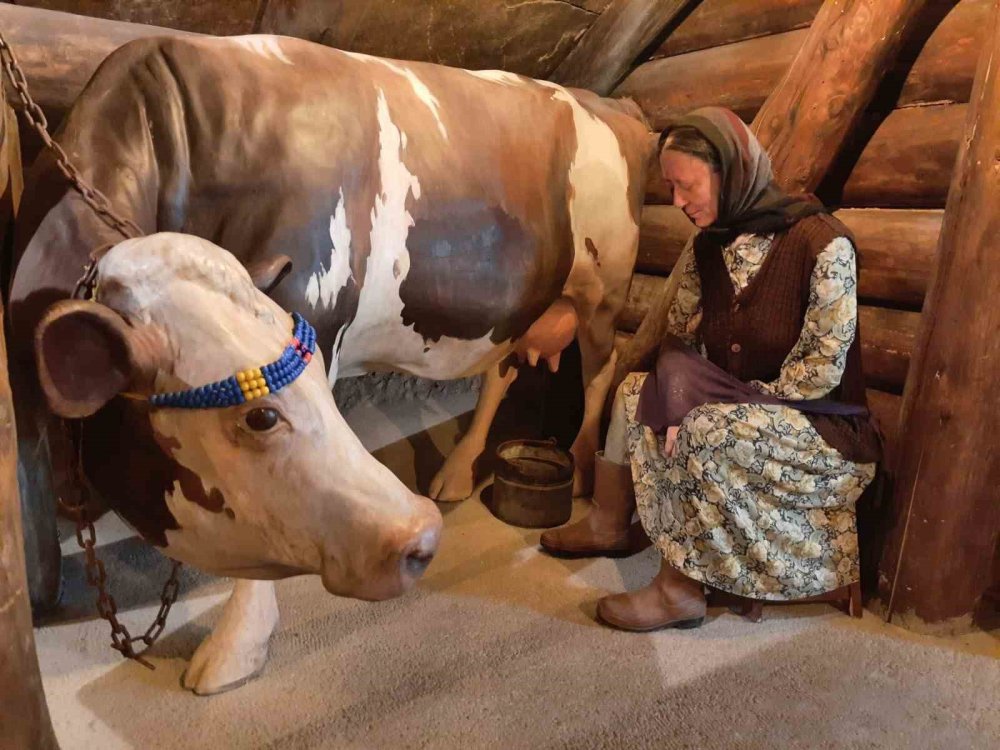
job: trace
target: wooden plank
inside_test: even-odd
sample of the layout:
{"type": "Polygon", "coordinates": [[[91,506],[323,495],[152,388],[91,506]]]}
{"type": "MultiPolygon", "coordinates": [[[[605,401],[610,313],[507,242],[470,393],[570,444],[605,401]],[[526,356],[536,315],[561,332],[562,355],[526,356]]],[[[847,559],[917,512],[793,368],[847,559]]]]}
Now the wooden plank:
{"type": "MultiPolygon", "coordinates": [[[[870,302],[917,308],[922,304],[934,258],[943,212],[939,210],[845,209],[834,213],[853,233],[858,246],[860,299],[870,302]]],[[[679,209],[671,206],[648,205],[643,208],[636,271],[647,274],[664,275],[670,272],[694,228],[679,209]]]]}
{"type": "Polygon", "coordinates": [[[670,119],[701,106],[716,105],[728,107],[746,121],[750,121],[788,68],[809,33],[806,28],[647,62],[631,73],[614,92],[615,96],[627,96],[633,98],[645,112],[654,130],[661,130],[670,119]]]}
{"type": "Polygon", "coordinates": [[[700,4],[684,19],[653,54],[652,59],[667,57],[751,39],[808,27],[822,4],[821,0],[703,0],[700,4]]]}
{"type": "MultiPolygon", "coordinates": [[[[900,391],[904,384],[920,318],[920,313],[861,305],[859,309],[859,325],[862,331],[862,357],[866,383],[870,386],[890,391],[900,391]]],[[[654,300],[662,291],[666,282],[664,277],[635,273],[625,307],[618,321],[617,329],[630,333],[635,332],[650,309],[654,300]]]]}
{"type": "Polygon", "coordinates": [[[263,0],[226,0],[222,2],[192,2],[188,0],[157,0],[153,2],[122,2],[118,0],[18,0],[18,5],[53,11],[67,12],[100,19],[148,25],[215,35],[235,35],[252,33],[258,9],[263,0]]]}
{"type": "Polygon", "coordinates": [[[884,76],[894,64],[908,32],[928,0],[829,0],[821,8],[809,29],[808,35],[791,66],[754,119],[752,129],[770,156],[777,182],[789,192],[811,192],[816,189],[836,158],[854,127],[858,124],[884,76]]]}
{"type": "Polygon", "coordinates": [[[898,109],[889,114],[866,145],[843,187],[841,197],[833,201],[848,207],[882,207],[943,208],[962,133],[967,110],[966,103],[898,109]]]}
{"type": "Polygon", "coordinates": [[[584,34],[581,40],[563,60],[550,78],[560,84],[588,89],[602,95],[608,95],[628,72],[640,55],[678,15],[694,4],[697,0],[614,0],[584,34]]]}
{"type": "Polygon", "coordinates": [[[879,572],[880,590],[889,617],[908,627],[949,632],[968,630],[977,617],[989,615],[982,599],[991,584],[996,545],[1000,540],[999,463],[996,451],[996,423],[1000,408],[997,374],[1000,369],[1000,265],[996,261],[997,238],[1000,234],[1000,170],[997,163],[1000,140],[1000,7],[993,8],[976,74],[962,144],[949,191],[935,269],[929,291],[910,378],[906,386],[900,423],[907,440],[900,447],[892,503],[892,524],[879,572]]]}
{"type": "Polygon", "coordinates": [[[977,60],[983,45],[983,40],[993,0],[962,0],[946,16],[927,40],[909,71],[899,95],[897,107],[944,101],[965,103],[969,101],[977,60]]]}
{"type": "MultiPolygon", "coordinates": [[[[43,689],[35,647],[25,567],[24,541],[17,473],[17,445],[13,403],[8,374],[8,363],[4,332],[3,310],[0,306],[0,708],[0,748],[57,750],[43,689]]],[[[0,243],[6,247],[3,230],[9,230],[20,196],[21,174],[16,121],[0,92],[0,226],[0,243]]]]}

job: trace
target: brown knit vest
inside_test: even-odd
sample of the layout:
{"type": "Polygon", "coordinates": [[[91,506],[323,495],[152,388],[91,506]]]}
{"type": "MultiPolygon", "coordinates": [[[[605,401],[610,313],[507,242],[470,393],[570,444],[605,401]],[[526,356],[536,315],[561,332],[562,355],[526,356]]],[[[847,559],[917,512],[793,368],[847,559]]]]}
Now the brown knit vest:
{"type": "MultiPolygon", "coordinates": [[[[776,235],[761,268],[742,292],[736,295],[718,244],[699,234],[695,244],[695,257],[701,282],[703,317],[699,331],[706,348],[709,360],[743,382],[754,380],[769,382],[778,378],[784,360],[799,339],[810,299],[810,280],[818,256],[836,237],[852,235],[843,224],[828,214],[818,214],[803,219],[784,232],[776,235]]],[[[881,455],[880,438],[870,418],[806,414],[824,440],[849,460],[860,462],[877,461],[881,455]]],[[[867,406],[861,363],[861,334],[860,326],[849,350],[840,385],[827,395],[826,399],[867,406]]]]}

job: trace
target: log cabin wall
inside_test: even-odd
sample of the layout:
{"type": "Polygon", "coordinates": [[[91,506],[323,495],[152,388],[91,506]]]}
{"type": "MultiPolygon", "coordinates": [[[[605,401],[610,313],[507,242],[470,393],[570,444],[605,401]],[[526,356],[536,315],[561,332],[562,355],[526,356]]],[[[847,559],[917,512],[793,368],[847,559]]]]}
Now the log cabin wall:
{"type": "Polygon", "coordinates": [[[612,0],[548,0],[544,2],[513,3],[502,0],[407,0],[188,0],[15,0],[12,4],[199,33],[219,35],[270,33],[297,37],[343,49],[399,59],[427,61],[468,68],[498,68],[542,79],[549,75],[612,0]]]}
{"type": "MultiPolygon", "coordinates": [[[[859,315],[864,342],[863,361],[871,406],[892,444],[897,425],[901,400],[941,226],[946,196],[962,133],[978,55],[992,0],[933,3],[871,104],[862,127],[854,134],[817,193],[857,235],[860,268],[859,315]]],[[[613,95],[633,97],[648,116],[653,129],[660,130],[670,118],[702,105],[719,104],[732,108],[749,124],[794,59],[822,2],[814,0],[703,0],[618,87],[613,95]]],[[[658,171],[653,169],[648,182],[636,271],[626,308],[619,325],[624,340],[638,327],[656,291],[661,287],[693,228],[680,211],[668,205],[658,171]]]]}

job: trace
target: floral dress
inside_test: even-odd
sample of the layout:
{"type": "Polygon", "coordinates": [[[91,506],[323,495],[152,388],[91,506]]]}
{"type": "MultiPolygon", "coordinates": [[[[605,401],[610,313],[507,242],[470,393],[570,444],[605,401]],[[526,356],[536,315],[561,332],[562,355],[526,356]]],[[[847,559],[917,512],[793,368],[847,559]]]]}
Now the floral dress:
{"type": "MultiPolygon", "coordinates": [[[[639,515],[644,528],[665,559],[688,577],[741,596],[772,600],[797,599],[820,594],[859,580],[855,503],[875,475],[876,464],[850,462],[824,441],[802,413],[789,407],[757,404],[706,404],[691,411],[681,424],[672,458],[663,456],[663,437],[637,421],[636,414],[645,373],[631,373],[622,386],[626,417],[626,434],[639,515]]],[[[855,251],[849,239],[841,236],[830,243],[818,257],[810,282],[810,298],[800,338],[786,358],[775,382],[752,381],[751,386],[786,400],[821,399],[839,384],[857,323],[855,251]]],[[[668,331],[699,349],[698,329],[701,318],[700,281],[693,254],[688,254],[676,296],[668,314],[668,331]]],[[[745,234],[723,249],[723,256],[736,292],[743,290],[761,268],[774,236],[745,234]]]]}

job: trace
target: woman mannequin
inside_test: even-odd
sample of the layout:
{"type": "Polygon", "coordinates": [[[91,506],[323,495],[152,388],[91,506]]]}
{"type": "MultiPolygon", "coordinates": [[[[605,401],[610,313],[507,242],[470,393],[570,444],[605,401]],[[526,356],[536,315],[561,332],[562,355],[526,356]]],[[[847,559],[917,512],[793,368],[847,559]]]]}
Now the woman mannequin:
{"type": "Polygon", "coordinates": [[[705,585],[747,597],[774,600],[805,598],[859,579],[855,503],[874,475],[881,446],[866,409],[857,326],[855,251],[849,232],[814,199],[787,196],[773,183],[769,159],[751,132],[731,111],[705,107],[680,120],[661,135],[660,167],[676,204],[700,230],[682,254],[663,299],[654,305],[622,360],[631,369],[662,341],[654,370],[629,374],[617,390],[604,455],[598,453],[593,510],[582,522],[543,533],[541,546],[551,553],[576,556],[629,554],[634,548],[628,530],[636,508],[644,530],[663,556],[661,570],[651,584],[639,591],[605,597],[598,605],[599,619],[618,628],[643,631],[664,627],[697,627],[705,617],[705,585]]]}

